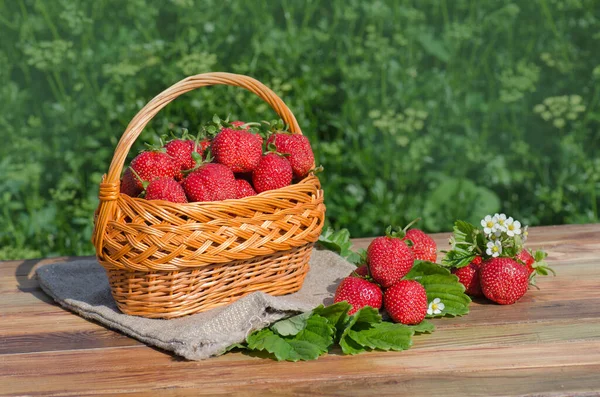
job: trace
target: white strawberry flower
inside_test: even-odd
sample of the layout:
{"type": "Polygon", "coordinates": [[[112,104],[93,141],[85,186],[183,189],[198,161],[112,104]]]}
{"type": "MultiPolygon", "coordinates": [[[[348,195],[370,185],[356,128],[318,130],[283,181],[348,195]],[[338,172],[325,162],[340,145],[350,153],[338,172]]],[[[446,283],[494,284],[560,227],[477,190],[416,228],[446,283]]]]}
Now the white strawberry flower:
{"type": "Polygon", "coordinates": [[[488,237],[491,241],[495,241],[497,240],[501,237],[502,233],[502,231],[496,228],[492,232],[488,237]]]}
{"type": "Polygon", "coordinates": [[[508,236],[512,237],[516,235],[520,235],[521,233],[521,224],[518,220],[514,220],[512,219],[514,218],[510,217],[506,220],[506,228],[507,228],[506,232],[508,236]]]}
{"type": "Polygon", "coordinates": [[[523,228],[522,235],[522,240],[524,244],[527,240],[528,236],[528,227],[527,225],[523,228]]]}
{"type": "Polygon", "coordinates": [[[441,302],[440,298],[435,298],[431,303],[430,301],[429,306],[427,312],[428,315],[441,314],[445,307],[444,303],[441,302]]]}
{"type": "Polygon", "coordinates": [[[497,224],[497,220],[496,217],[492,217],[491,215],[487,215],[481,221],[481,225],[484,229],[484,233],[489,236],[495,229],[497,224]]]}
{"type": "Polygon", "coordinates": [[[506,223],[507,219],[506,215],[503,213],[501,214],[495,214],[496,222],[497,223],[496,230],[501,230],[499,231],[506,232],[507,230],[506,223]]]}
{"type": "Polygon", "coordinates": [[[502,252],[502,245],[500,241],[496,240],[497,241],[489,241],[487,244],[487,248],[486,252],[488,256],[489,255],[493,257],[498,257],[502,252]]]}

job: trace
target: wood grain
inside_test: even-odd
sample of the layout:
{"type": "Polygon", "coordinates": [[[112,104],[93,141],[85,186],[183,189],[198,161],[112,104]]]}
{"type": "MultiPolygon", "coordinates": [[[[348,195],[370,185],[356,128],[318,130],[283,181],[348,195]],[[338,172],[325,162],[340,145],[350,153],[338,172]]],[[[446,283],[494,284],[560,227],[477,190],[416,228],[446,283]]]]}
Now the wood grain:
{"type": "MultiPolygon", "coordinates": [[[[336,350],[314,362],[289,363],[236,353],[198,362],[190,362],[149,347],[118,333],[64,311],[41,292],[32,276],[35,268],[66,258],[25,261],[0,262],[0,395],[104,395],[140,396],[232,395],[426,395],[600,395],[600,265],[600,225],[532,228],[530,235],[530,247],[543,247],[551,253],[549,260],[558,273],[557,278],[549,277],[539,280],[540,291],[533,289],[514,306],[502,306],[479,301],[473,302],[469,316],[433,320],[438,330],[434,334],[415,337],[413,349],[402,352],[375,352],[346,357],[336,350]]],[[[435,235],[439,248],[446,248],[448,234],[435,235]]],[[[356,246],[367,246],[369,239],[356,240],[356,246]]]]}

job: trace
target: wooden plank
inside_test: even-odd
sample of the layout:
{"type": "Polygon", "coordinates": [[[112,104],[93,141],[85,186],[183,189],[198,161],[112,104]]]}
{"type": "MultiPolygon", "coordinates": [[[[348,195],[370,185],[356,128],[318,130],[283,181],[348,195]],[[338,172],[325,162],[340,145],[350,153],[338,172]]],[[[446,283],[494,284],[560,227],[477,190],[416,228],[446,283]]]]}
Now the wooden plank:
{"type": "Polygon", "coordinates": [[[19,334],[3,336],[0,342],[0,355],[5,354],[32,353],[39,352],[102,348],[107,347],[135,346],[143,344],[118,332],[100,327],[96,325],[87,330],[67,331],[58,332],[54,331],[35,333],[19,334]]]}
{"type": "Polygon", "coordinates": [[[157,395],[165,397],[178,397],[204,395],[283,396],[361,396],[370,397],[374,395],[395,396],[438,396],[443,397],[455,395],[468,396],[481,396],[532,395],[555,396],[575,395],[581,397],[598,395],[600,388],[599,376],[600,366],[570,366],[559,368],[542,368],[498,370],[465,373],[461,372],[451,372],[438,374],[426,373],[422,374],[400,375],[395,377],[373,378],[357,377],[353,379],[321,379],[317,382],[308,382],[294,381],[286,382],[275,380],[262,383],[227,385],[207,385],[200,388],[177,386],[164,388],[142,389],[138,391],[123,391],[107,394],[81,394],[88,396],[107,396],[134,397],[157,395]]]}
{"type": "MultiPolygon", "coordinates": [[[[552,342],[584,340],[592,340],[600,338],[600,318],[575,321],[569,319],[561,321],[557,320],[504,324],[452,324],[447,321],[438,319],[433,321],[437,327],[437,331],[430,335],[419,335],[414,338],[414,348],[427,349],[444,347],[477,346],[517,345],[542,342],[552,342]]],[[[5,335],[0,341],[0,354],[17,354],[21,353],[92,349],[104,347],[143,346],[140,342],[112,330],[98,327],[91,323],[90,327],[82,330],[76,329],[61,331],[39,329],[37,333],[5,335]]]]}
{"type": "MultiPolygon", "coordinates": [[[[376,352],[355,356],[328,355],[316,361],[294,363],[280,362],[245,356],[238,353],[201,362],[190,362],[174,360],[157,351],[148,349],[116,348],[69,352],[5,355],[0,365],[0,384],[15,394],[55,393],[81,395],[92,388],[104,392],[117,392],[131,390],[132,385],[143,385],[144,390],[175,387],[195,387],[204,391],[212,389],[235,390],[241,385],[249,386],[275,382],[287,388],[289,384],[302,385],[325,383],[329,381],[355,381],[359,379],[366,383],[379,384],[391,381],[401,382],[407,377],[435,378],[450,374],[468,374],[490,371],[529,369],[541,374],[552,368],[557,369],[570,366],[600,366],[600,340],[560,343],[542,343],[516,346],[443,348],[427,351],[416,349],[398,353],[388,352],[376,352]]],[[[585,387],[600,388],[600,378],[596,377],[595,384],[590,377],[585,387]]]]}

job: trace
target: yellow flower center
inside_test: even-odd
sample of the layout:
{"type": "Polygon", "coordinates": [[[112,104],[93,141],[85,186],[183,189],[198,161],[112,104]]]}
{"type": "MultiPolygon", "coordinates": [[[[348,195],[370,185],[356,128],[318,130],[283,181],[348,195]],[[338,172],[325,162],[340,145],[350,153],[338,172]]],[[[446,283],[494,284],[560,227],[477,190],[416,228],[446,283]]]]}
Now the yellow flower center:
{"type": "Polygon", "coordinates": [[[493,252],[498,252],[498,250],[499,250],[497,246],[493,246],[492,249],[493,252]]]}
{"type": "Polygon", "coordinates": [[[508,230],[512,230],[510,231],[514,230],[514,226],[515,225],[512,224],[508,225],[508,230]]]}
{"type": "Polygon", "coordinates": [[[438,304],[434,303],[433,302],[431,307],[433,311],[438,310],[438,304]]]}
{"type": "Polygon", "coordinates": [[[486,225],[488,228],[492,228],[493,227],[493,223],[492,221],[488,221],[486,225]]]}
{"type": "Polygon", "coordinates": [[[497,222],[501,225],[504,225],[505,221],[501,219],[497,222]]]}

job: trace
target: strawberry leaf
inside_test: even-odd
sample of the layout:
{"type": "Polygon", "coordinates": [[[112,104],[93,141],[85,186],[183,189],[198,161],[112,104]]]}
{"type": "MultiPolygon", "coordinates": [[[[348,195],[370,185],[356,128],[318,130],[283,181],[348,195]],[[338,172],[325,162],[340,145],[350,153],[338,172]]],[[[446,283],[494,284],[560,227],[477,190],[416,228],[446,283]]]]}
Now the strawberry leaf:
{"type": "Polygon", "coordinates": [[[440,274],[441,275],[450,275],[451,273],[449,270],[443,267],[436,263],[425,261],[417,260],[409,272],[405,277],[405,279],[413,279],[418,281],[418,277],[419,278],[426,275],[440,274]]]}
{"type": "MultiPolygon", "coordinates": [[[[381,323],[369,324],[369,328],[364,328],[356,330],[352,329],[348,330],[347,337],[365,349],[375,350],[374,349],[387,351],[392,350],[397,351],[409,349],[412,344],[412,337],[414,333],[414,329],[402,324],[396,324],[388,322],[379,322],[381,323]]],[[[351,345],[355,348],[355,344],[351,345]]]]}
{"type": "Polygon", "coordinates": [[[454,225],[453,234],[450,240],[452,247],[451,251],[444,251],[446,255],[442,260],[442,265],[449,267],[461,268],[467,266],[475,257],[480,252],[485,251],[485,237],[477,227],[467,222],[461,220],[457,220],[454,225]]]}
{"type": "Polygon", "coordinates": [[[382,323],[382,318],[378,311],[372,307],[366,306],[359,310],[347,319],[343,327],[339,342],[340,346],[345,354],[357,354],[366,350],[352,338],[349,337],[348,333],[352,330],[358,331],[359,330],[369,329],[373,324],[382,323]]]}
{"type": "Polygon", "coordinates": [[[338,332],[336,339],[336,343],[338,341],[344,328],[344,324],[347,322],[349,317],[347,313],[353,307],[346,301],[342,301],[329,306],[325,307],[321,305],[313,310],[313,313],[321,316],[327,319],[331,325],[335,327],[338,332]]]}
{"type": "Polygon", "coordinates": [[[466,249],[457,247],[457,248],[447,252],[442,260],[442,264],[449,267],[461,268],[469,265],[473,260],[476,256],[476,254],[466,249]]]}
{"type": "Polygon", "coordinates": [[[435,326],[430,322],[426,320],[424,320],[420,323],[415,325],[409,326],[414,332],[416,334],[427,333],[431,333],[435,330],[435,326]]]}
{"type": "Polygon", "coordinates": [[[287,319],[279,321],[275,323],[270,328],[277,333],[282,336],[290,336],[296,335],[306,327],[308,320],[312,313],[310,312],[305,312],[287,319]]]}
{"type": "Polygon", "coordinates": [[[326,318],[313,314],[307,319],[305,327],[295,335],[286,336],[282,336],[275,332],[270,328],[265,328],[248,336],[247,341],[247,348],[250,350],[263,350],[273,354],[278,361],[289,361],[312,360],[327,352],[329,348],[333,343],[333,338],[335,329],[326,318]]]}
{"type": "Polygon", "coordinates": [[[428,302],[430,302],[437,298],[444,304],[444,309],[438,314],[427,315],[428,318],[437,317],[442,317],[446,315],[453,316],[463,315],[469,313],[469,306],[471,299],[464,293],[465,287],[458,281],[458,277],[452,274],[446,269],[434,263],[423,261],[417,261],[409,273],[405,277],[405,279],[412,279],[421,283],[424,287],[426,291],[428,302]]]}
{"type": "Polygon", "coordinates": [[[364,263],[364,260],[366,253],[363,249],[356,252],[351,249],[353,245],[350,239],[350,234],[347,229],[343,229],[336,231],[329,227],[320,235],[318,242],[323,248],[333,251],[345,258],[350,262],[355,264],[364,263]]]}

